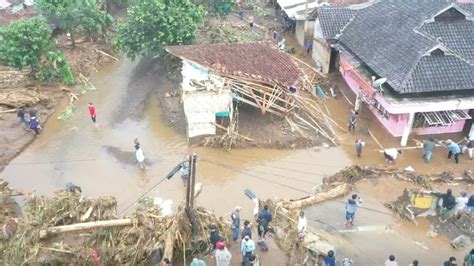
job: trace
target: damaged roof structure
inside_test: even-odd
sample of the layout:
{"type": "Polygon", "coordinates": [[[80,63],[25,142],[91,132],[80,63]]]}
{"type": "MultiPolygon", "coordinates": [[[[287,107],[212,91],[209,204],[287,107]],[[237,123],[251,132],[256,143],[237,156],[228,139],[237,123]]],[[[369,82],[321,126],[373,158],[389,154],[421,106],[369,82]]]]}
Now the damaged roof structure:
{"type": "Polygon", "coordinates": [[[318,17],[319,33],[329,46],[329,50],[339,51],[339,69],[350,88],[366,102],[374,114],[393,136],[402,136],[402,145],[406,144],[408,136],[412,130],[418,134],[432,134],[456,132],[462,131],[466,121],[471,118],[469,114],[474,107],[474,22],[473,3],[465,4],[443,0],[424,1],[408,0],[403,1],[389,0],[381,0],[370,4],[362,8],[346,7],[326,7],[319,10],[318,17]]]}
{"type": "Polygon", "coordinates": [[[172,46],[167,48],[168,51],[176,56],[198,64],[222,74],[254,79],[272,84],[277,84],[283,86],[290,86],[295,84],[303,75],[302,71],[289,55],[273,46],[268,42],[253,42],[251,43],[223,44],[210,44],[178,46],[172,46]]]}
{"type": "MultiPolygon", "coordinates": [[[[227,44],[204,44],[167,47],[167,51],[181,59],[183,63],[182,71],[183,81],[182,86],[183,90],[182,99],[188,125],[188,137],[193,137],[201,135],[216,135],[216,128],[225,129],[228,134],[238,135],[235,122],[237,118],[234,102],[247,104],[259,109],[262,114],[271,113],[282,118],[299,111],[307,105],[297,95],[298,90],[311,89],[311,81],[293,58],[285,52],[280,50],[271,42],[258,42],[227,44]],[[216,114],[229,117],[229,125],[220,125],[216,123],[216,114]]],[[[316,121],[320,119],[319,115],[320,110],[313,110],[314,119],[311,123],[299,116],[306,123],[310,124],[312,130],[334,142],[334,137],[325,131],[316,121]]]]}

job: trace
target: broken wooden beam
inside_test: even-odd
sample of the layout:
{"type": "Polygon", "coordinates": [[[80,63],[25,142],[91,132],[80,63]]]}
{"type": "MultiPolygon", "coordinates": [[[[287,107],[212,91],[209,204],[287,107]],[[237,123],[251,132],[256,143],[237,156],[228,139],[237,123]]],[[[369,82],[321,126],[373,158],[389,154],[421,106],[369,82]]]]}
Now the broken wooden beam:
{"type": "Polygon", "coordinates": [[[113,220],[99,221],[80,223],[68,225],[56,226],[49,227],[40,231],[39,235],[41,239],[47,238],[49,235],[77,231],[94,229],[99,228],[110,227],[125,226],[132,225],[132,219],[127,218],[125,219],[119,219],[113,220]]]}
{"type": "Polygon", "coordinates": [[[246,140],[250,142],[254,141],[253,139],[249,138],[238,133],[231,131],[233,132],[228,132],[228,128],[222,126],[214,122],[209,122],[213,125],[221,129],[226,131],[230,134],[233,134],[246,140]]]}

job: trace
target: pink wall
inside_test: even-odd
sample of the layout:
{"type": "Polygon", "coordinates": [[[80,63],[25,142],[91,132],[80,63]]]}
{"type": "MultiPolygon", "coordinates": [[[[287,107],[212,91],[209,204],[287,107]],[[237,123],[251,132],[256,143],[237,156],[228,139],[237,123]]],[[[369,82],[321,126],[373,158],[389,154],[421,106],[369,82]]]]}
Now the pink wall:
{"type": "MultiPolygon", "coordinates": [[[[384,117],[375,107],[367,105],[374,115],[394,137],[398,137],[402,136],[404,128],[408,121],[409,113],[405,113],[395,114],[390,112],[400,108],[393,107],[379,94],[375,94],[372,86],[372,82],[360,74],[356,70],[342,54],[340,57],[340,72],[348,85],[356,95],[360,89],[366,95],[370,97],[374,94],[374,99],[376,99],[390,114],[388,118],[384,117]]],[[[463,128],[465,121],[461,120],[450,126],[444,127],[418,128],[413,128],[411,132],[420,135],[436,134],[461,132],[463,128]]]]}

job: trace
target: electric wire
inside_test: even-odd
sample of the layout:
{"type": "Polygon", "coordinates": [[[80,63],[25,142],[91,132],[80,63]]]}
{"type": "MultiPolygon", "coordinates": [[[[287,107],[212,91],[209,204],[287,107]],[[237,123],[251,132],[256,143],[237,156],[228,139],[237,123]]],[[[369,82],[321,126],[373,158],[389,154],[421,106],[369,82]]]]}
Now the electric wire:
{"type": "Polygon", "coordinates": [[[162,182],[166,180],[166,177],[160,180],[154,185],[150,188],[148,189],[143,193],[135,200],[130,203],[127,207],[123,209],[120,213],[121,214],[125,213],[126,211],[134,205],[145,196],[152,190],[162,183],[162,182]]]}
{"type": "Polygon", "coordinates": [[[287,188],[293,189],[293,190],[309,194],[312,192],[305,190],[301,189],[285,184],[270,180],[266,178],[261,177],[239,169],[232,167],[213,161],[211,161],[204,159],[201,158],[201,161],[220,166],[220,167],[224,168],[249,176],[277,185],[287,188]]]}

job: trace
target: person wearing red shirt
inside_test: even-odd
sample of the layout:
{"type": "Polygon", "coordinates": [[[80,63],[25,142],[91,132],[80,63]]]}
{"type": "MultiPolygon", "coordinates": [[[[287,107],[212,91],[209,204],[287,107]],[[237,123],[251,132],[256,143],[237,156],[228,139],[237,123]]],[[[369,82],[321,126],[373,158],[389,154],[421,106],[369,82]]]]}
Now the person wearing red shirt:
{"type": "Polygon", "coordinates": [[[88,107],[89,109],[89,113],[94,124],[96,123],[96,110],[95,106],[91,103],[90,102],[88,107]]]}

